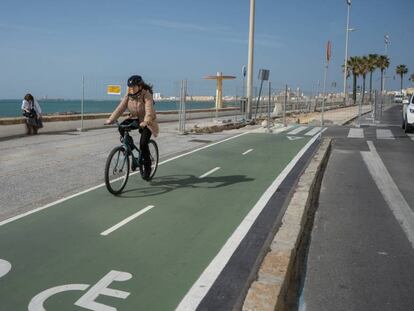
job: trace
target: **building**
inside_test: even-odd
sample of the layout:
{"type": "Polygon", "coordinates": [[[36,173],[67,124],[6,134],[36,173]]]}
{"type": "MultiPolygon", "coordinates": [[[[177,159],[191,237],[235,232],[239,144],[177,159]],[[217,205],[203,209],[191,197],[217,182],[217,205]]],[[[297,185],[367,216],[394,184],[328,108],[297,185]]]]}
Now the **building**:
{"type": "Polygon", "coordinates": [[[164,96],[160,93],[154,93],[153,97],[155,101],[156,100],[161,100],[163,97],[164,96]]]}

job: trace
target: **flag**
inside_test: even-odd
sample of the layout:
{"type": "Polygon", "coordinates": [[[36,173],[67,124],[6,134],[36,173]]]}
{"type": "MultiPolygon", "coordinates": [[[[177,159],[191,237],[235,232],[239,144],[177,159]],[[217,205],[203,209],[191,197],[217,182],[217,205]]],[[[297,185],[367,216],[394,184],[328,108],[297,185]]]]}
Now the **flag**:
{"type": "Polygon", "coordinates": [[[332,45],[330,39],[327,43],[326,50],[326,57],[328,62],[330,61],[331,55],[331,51],[332,45]]]}

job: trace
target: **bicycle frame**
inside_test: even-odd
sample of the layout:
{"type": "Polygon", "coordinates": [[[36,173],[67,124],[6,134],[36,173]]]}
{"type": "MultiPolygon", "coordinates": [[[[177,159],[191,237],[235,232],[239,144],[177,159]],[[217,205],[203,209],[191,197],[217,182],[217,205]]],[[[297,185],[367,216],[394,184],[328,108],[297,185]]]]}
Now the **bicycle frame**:
{"type": "Polygon", "coordinates": [[[125,149],[127,152],[127,156],[131,155],[132,160],[133,164],[138,168],[142,159],[140,158],[142,157],[140,149],[136,146],[133,140],[133,138],[129,133],[128,131],[125,131],[122,143],[125,148],[125,149]],[[138,152],[138,161],[135,157],[132,152],[133,150],[137,150],[138,152]]]}

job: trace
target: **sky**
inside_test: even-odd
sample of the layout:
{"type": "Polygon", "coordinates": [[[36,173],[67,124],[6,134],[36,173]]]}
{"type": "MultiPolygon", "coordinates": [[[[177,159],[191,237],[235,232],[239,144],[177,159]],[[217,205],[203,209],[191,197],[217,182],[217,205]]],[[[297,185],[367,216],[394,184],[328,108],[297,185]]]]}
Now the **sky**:
{"type": "MultiPolygon", "coordinates": [[[[133,0],[63,0],[55,1],[1,0],[0,21],[0,99],[21,98],[28,91],[39,97],[80,98],[82,90],[82,76],[85,76],[85,97],[104,98],[106,84],[125,84],[125,80],[132,74],[140,74],[148,82],[154,85],[155,91],[168,95],[179,95],[179,81],[187,78],[190,95],[214,95],[214,81],[203,80],[204,75],[212,75],[219,71],[237,77],[236,81],[224,82],[225,95],[240,95],[242,91],[241,67],[248,61],[249,0],[153,0],[149,1],[133,0]]],[[[346,0],[256,0],[256,16],[254,69],[255,85],[259,68],[269,69],[272,87],[283,89],[286,83],[293,88],[299,87],[306,92],[316,92],[322,83],[325,59],[325,47],[328,40],[332,40],[332,57],[328,73],[328,89],[340,91],[343,84],[342,65],[344,61],[346,14],[346,0]],[[331,86],[334,81],[337,88],[331,86]]],[[[357,29],[350,33],[349,56],[357,56],[371,53],[384,54],[384,33],[390,36],[389,54],[391,63],[386,84],[387,89],[399,89],[399,77],[394,77],[397,64],[406,64],[410,70],[404,82],[409,85],[408,76],[414,72],[414,39],[413,22],[414,0],[352,0],[350,27],[357,29]]],[[[374,86],[379,87],[379,73],[375,73],[374,86]]]]}

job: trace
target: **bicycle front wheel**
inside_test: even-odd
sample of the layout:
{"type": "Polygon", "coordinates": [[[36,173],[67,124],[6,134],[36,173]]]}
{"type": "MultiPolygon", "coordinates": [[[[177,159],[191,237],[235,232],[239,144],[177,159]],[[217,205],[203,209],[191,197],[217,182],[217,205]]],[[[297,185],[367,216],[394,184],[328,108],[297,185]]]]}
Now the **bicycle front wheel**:
{"type": "Polygon", "coordinates": [[[129,175],[130,164],[130,160],[127,152],[123,146],[118,146],[113,149],[110,153],[107,159],[105,167],[105,183],[107,188],[109,192],[115,195],[119,195],[123,190],[127,183],[129,175]]]}

